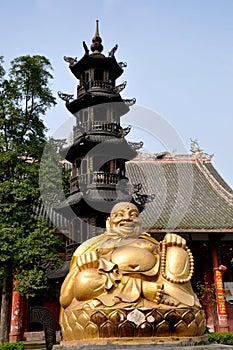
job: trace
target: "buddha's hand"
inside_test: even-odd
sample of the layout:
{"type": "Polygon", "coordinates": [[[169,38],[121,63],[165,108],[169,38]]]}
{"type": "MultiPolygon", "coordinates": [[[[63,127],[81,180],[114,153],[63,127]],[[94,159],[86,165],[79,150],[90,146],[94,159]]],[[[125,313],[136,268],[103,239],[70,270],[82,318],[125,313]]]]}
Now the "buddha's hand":
{"type": "Polygon", "coordinates": [[[77,261],[76,263],[80,270],[83,270],[89,268],[98,268],[99,264],[99,256],[98,252],[93,250],[93,251],[88,252],[83,254],[84,255],[78,256],[77,261]]]}
{"type": "Polygon", "coordinates": [[[169,248],[170,247],[172,246],[184,248],[186,247],[186,240],[180,236],[176,234],[172,233],[167,233],[163,240],[169,248]]]}

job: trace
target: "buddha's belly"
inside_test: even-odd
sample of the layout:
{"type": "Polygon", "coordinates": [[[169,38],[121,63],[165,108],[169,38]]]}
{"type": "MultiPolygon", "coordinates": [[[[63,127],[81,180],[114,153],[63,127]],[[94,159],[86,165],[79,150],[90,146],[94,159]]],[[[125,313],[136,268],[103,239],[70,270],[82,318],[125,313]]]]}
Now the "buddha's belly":
{"type": "Polygon", "coordinates": [[[118,266],[121,270],[130,271],[147,271],[151,269],[155,264],[157,259],[156,258],[152,253],[145,249],[139,248],[140,247],[127,246],[123,246],[121,247],[116,249],[112,254],[112,262],[118,265],[118,266]]]}

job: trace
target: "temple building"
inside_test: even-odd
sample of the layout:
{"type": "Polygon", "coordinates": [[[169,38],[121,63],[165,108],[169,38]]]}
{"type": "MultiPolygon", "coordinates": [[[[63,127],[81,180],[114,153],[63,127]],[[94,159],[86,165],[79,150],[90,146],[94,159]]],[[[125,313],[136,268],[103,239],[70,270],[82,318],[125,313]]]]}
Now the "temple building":
{"type": "MultiPolygon", "coordinates": [[[[116,81],[123,73],[125,63],[117,62],[115,55],[117,44],[106,57],[102,52],[103,48],[97,21],[95,33],[90,50],[83,41],[84,55],[79,60],[68,57],[64,58],[74,76],[78,81],[76,97],[59,92],[60,97],[65,101],[66,107],[74,116],[76,123],[73,130],[73,138],[71,146],[62,149],[62,155],[71,165],[70,194],[67,199],[55,205],[56,220],[66,220],[66,227],[60,230],[61,234],[66,230],[67,255],[61,269],[47,275],[52,278],[62,281],[69,269],[69,263],[73,249],[85,240],[104,231],[106,219],[115,202],[130,201],[137,205],[140,210],[144,230],[160,241],[168,231],[177,233],[186,239],[188,246],[194,254],[195,267],[193,287],[198,294],[206,313],[207,325],[211,331],[233,331],[233,270],[231,260],[233,256],[233,192],[213,166],[211,156],[202,152],[196,141],[192,141],[190,154],[174,155],[167,152],[146,154],[139,152],[143,142],[131,143],[124,138],[130,131],[130,127],[122,128],[120,118],[128,112],[131,105],[135,104],[135,99],[123,99],[120,94],[127,82],[116,85],[116,81]],[[225,303],[223,292],[228,297],[225,303]]],[[[58,328],[59,301],[55,299],[52,304],[42,299],[40,304],[53,310],[56,320],[56,328],[58,328]]],[[[24,332],[35,330],[30,324],[29,317],[25,313],[24,332]]],[[[29,302],[29,307],[37,302],[29,302]]]]}
{"type": "Polygon", "coordinates": [[[186,239],[187,243],[194,255],[195,267],[193,286],[196,292],[199,286],[199,297],[206,312],[208,328],[212,331],[233,330],[233,268],[231,260],[233,259],[233,193],[231,189],[217,171],[211,162],[212,156],[202,152],[196,142],[192,142],[191,155],[172,155],[166,152],[158,154],[140,154],[131,161],[126,163],[126,173],[130,181],[142,184],[143,192],[156,194],[154,200],[146,204],[144,211],[140,214],[145,227],[150,234],[160,240],[167,231],[177,233],[186,239]],[[222,308],[218,301],[218,292],[225,294],[227,301],[222,308]],[[217,276],[222,278],[225,291],[218,289],[217,276]]]}

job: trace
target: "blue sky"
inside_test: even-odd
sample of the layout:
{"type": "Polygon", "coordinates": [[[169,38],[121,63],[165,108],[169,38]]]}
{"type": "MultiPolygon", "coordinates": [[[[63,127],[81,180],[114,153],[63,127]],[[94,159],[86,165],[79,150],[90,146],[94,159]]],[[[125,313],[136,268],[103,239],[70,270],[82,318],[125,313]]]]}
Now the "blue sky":
{"type": "MultiPolygon", "coordinates": [[[[91,0],[87,1],[73,0],[66,1],[56,0],[2,0],[0,4],[1,21],[0,26],[1,33],[0,40],[1,54],[5,57],[6,69],[12,59],[21,55],[32,54],[44,55],[50,60],[54,70],[54,78],[51,87],[55,94],[60,90],[67,93],[75,93],[77,82],[63,59],[63,55],[81,58],[83,54],[82,41],[85,40],[89,47],[94,33],[96,19],[100,20],[100,33],[106,55],[117,42],[118,48],[116,55],[118,61],[126,61],[128,65],[123,76],[119,78],[119,83],[127,80],[127,86],[121,95],[126,98],[136,97],[138,105],[159,113],[171,124],[185,144],[188,154],[190,149],[190,138],[197,139],[204,152],[214,154],[213,163],[225,180],[233,187],[233,139],[232,135],[233,125],[233,0],[91,0]]],[[[62,100],[58,99],[58,104],[45,118],[51,136],[59,127],[63,128],[65,122],[70,116],[62,100]]],[[[147,149],[154,153],[162,151],[163,146],[150,142],[150,138],[136,130],[131,133],[133,139],[143,140],[147,149]]]]}

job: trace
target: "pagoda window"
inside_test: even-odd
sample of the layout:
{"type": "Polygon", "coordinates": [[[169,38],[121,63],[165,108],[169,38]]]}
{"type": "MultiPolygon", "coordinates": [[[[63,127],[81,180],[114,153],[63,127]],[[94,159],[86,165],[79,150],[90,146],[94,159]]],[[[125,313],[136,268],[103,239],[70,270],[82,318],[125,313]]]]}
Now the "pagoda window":
{"type": "Polygon", "coordinates": [[[112,86],[115,86],[115,80],[112,75],[113,74],[109,74],[109,84],[110,82],[112,86]]]}
{"type": "Polygon", "coordinates": [[[116,163],[116,171],[119,175],[121,177],[125,177],[125,171],[124,162],[121,160],[117,160],[116,163]]]}
{"type": "Polygon", "coordinates": [[[94,111],[94,120],[103,121],[107,120],[106,119],[106,111],[102,108],[100,106],[96,106],[95,110],[94,111]]]}
{"type": "Polygon", "coordinates": [[[96,155],[93,159],[93,171],[101,172],[106,171],[104,172],[109,172],[110,168],[109,167],[109,162],[104,163],[104,156],[96,155]]]}
{"type": "Polygon", "coordinates": [[[84,80],[85,82],[89,82],[89,72],[87,71],[88,72],[84,72],[84,80]]]}
{"type": "Polygon", "coordinates": [[[116,168],[119,169],[121,168],[122,161],[118,160],[116,160],[116,168]]]}
{"type": "Polygon", "coordinates": [[[104,76],[104,70],[102,69],[96,68],[94,71],[94,80],[103,80],[104,76]]]}
{"type": "Polygon", "coordinates": [[[77,242],[80,241],[81,224],[81,220],[78,218],[74,218],[76,219],[73,219],[71,224],[72,230],[72,240],[77,242]]]}
{"type": "Polygon", "coordinates": [[[89,238],[90,238],[89,235],[89,230],[88,219],[86,218],[82,218],[81,225],[81,240],[82,242],[89,238]]]}
{"type": "Polygon", "coordinates": [[[81,159],[79,158],[77,159],[76,160],[76,166],[78,170],[79,168],[81,163],[81,159]]]}
{"type": "Polygon", "coordinates": [[[75,164],[73,164],[71,175],[73,177],[75,177],[77,174],[77,168],[75,164]]]}
{"type": "Polygon", "coordinates": [[[106,172],[109,173],[111,172],[111,162],[109,161],[105,163],[100,167],[100,171],[106,172]]]}
{"type": "Polygon", "coordinates": [[[87,122],[88,120],[88,113],[89,112],[85,111],[83,113],[83,122],[87,122]]]}
{"type": "Polygon", "coordinates": [[[109,161],[109,167],[110,173],[116,173],[116,162],[114,158],[113,160],[109,161]]]}
{"type": "Polygon", "coordinates": [[[76,125],[79,126],[81,124],[82,120],[82,115],[83,115],[82,111],[79,111],[76,115],[76,125]]]}
{"type": "Polygon", "coordinates": [[[80,79],[80,83],[85,82],[89,82],[89,76],[90,78],[89,71],[85,71],[81,74],[80,79]]]}
{"type": "Polygon", "coordinates": [[[87,160],[85,159],[83,159],[81,163],[81,172],[82,174],[86,174],[87,172],[87,160]]]}
{"type": "Polygon", "coordinates": [[[107,110],[107,120],[111,122],[115,121],[114,120],[114,114],[112,113],[115,113],[111,110],[107,110]]]}

